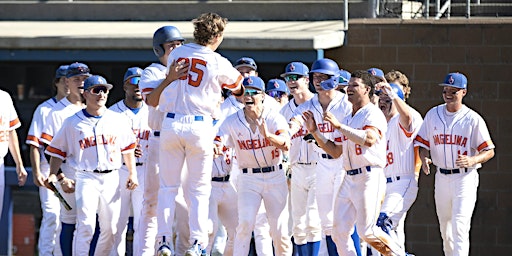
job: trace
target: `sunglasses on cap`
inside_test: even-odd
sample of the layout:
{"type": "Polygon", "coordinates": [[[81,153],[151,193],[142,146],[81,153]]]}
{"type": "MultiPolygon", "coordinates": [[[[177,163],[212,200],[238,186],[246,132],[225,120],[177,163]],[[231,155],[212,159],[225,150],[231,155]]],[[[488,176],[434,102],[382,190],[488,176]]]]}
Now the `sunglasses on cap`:
{"type": "Polygon", "coordinates": [[[69,77],[77,75],[86,74],[88,74],[90,71],[91,70],[87,67],[80,66],[75,68],[69,69],[67,70],[67,74],[65,74],[69,77]]]}
{"type": "Polygon", "coordinates": [[[127,78],[127,82],[129,82],[129,83],[134,85],[138,85],[140,81],[140,77],[136,76],[137,77],[132,77],[128,79],[127,78]]]}
{"type": "Polygon", "coordinates": [[[286,95],[286,93],[281,91],[268,91],[267,94],[272,97],[275,98],[280,98],[285,95],[286,95]]]}
{"type": "Polygon", "coordinates": [[[98,86],[94,87],[86,90],[88,91],[92,94],[96,95],[100,95],[100,93],[108,94],[109,93],[109,89],[105,86],[98,86]]]}
{"type": "Polygon", "coordinates": [[[289,74],[291,75],[286,75],[284,78],[285,81],[287,82],[292,81],[296,81],[302,78],[303,76],[296,74],[289,74]]]}
{"type": "Polygon", "coordinates": [[[245,96],[254,96],[259,94],[262,92],[252,89],[246,89],[244,93],[245,96]]]}

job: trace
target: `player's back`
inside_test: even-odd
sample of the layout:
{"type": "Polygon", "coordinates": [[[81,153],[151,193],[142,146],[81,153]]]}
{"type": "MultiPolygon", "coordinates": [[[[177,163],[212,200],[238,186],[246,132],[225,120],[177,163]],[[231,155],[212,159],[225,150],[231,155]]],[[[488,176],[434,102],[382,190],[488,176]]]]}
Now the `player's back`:
{"type": "Polygon", "coordinates": [[[194,43],[190,43],[175,49],[169,56],[168,67],[175,61],[184,60],[189,63],[189,68],[187,76],[182,77],[174,82],[163,91],[160,100],[160,107],[161,111],[189,115],[210,116],[214,113],[221,98],[221,93],[222,87],[231,88],[236,88],[242,79],[241,75],[231,64],[226,58],[206,47],[194,43]]]}

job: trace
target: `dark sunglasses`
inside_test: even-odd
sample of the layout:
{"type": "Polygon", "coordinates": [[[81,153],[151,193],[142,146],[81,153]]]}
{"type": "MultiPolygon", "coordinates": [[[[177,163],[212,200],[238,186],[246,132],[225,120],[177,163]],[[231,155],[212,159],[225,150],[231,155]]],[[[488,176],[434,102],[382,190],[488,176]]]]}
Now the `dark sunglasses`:
{"type": "Polygon", "coordinates": [[[245,96],[254,96],[260,94],[261,92],[256,90],[250,89],[246,89],[244,93],[245,96]]]}
{"type": "Polygon", "coordinates": [[[268,91],[267,94],[272,97],[275,98],[280,98],[284,95],[286,95],[286,93],[281,91],[268,91]]]}
{"type": "Polygon", "coordinates": [[[84,74],[88,74],[90,71],[90,69],[85,67],[76,67],[78,68],[68,69],[67,71],[67,75],[68,77],[78,75],[84,74]]]}
{"type": "Polygon", "coordinates": [[[289,74],[291,75],[286,75],[284,78],[284,79],[286,82],[293,81],[297,81],[303,77],[303,76],[295,74],[289,74]]]}
{"type": "Polygon", "coordinates": [[[94,87],[86,90],[89,91],[91,94],[100,95],[100,93],[108,94],[109,91],[107,87],[105,86],[98,86],[94,87]]]}
{"type": "Polygon", "coordinates": [[[140,81],[140,77],[134,77],[130,78],[127,80],[130,84],[137,85],[138,85],[140,81]]]}

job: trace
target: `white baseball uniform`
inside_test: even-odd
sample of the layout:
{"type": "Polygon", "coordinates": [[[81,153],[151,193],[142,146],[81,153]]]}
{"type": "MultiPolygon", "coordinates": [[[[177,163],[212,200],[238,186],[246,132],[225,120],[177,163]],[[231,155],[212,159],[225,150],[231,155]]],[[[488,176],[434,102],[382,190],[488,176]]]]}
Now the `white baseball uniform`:
{"type": "Polygon", "coordinates": [[[0,117],[0,217],[2,212],[4,192],[5,186],[5,174],[4,157],[7,155],[9,143],[9,135],[10,131],[14,130],[20,127],[21,125],[20,121],[16,112],[11,96],[6,92],[0,89],[0,100],[1,104],[0,117]]]}
{"type": "MultiPolygon", "coordinates": [[[[301,126],[300,130],[291,137],[291,146],[289,152],[289,160],[292,173],[291,182],[291,202],[293,224],[292,230],[294,241],[297,245],[301,245],[322,240],[321,225],[316,198],[316,172],[318,157],[314,144],[306,141],[302,138],[309,133],[306,127],[301,126]]],[[[297,106],[293,98],[281,109],[280,113],[284,116],[286,120],[289,120],[295,115],[297,106]]]]}
{"type": "MultiPolygon", "coordinates": [[[[340,170],[340,166],[344,166],[342,157],[335,159],[320,148],[316,146],[314,147],[318,154],[318,161],[316,169],[316,197],[319,215],[321,220],[323,235],[331,236],[333,224],[333,214],[334,194],[338,189],[343,179],[344,173],[340,170]]],[[[323,120],[323,115],[324,111],[318,99],[318,93],[312,99],[300,105],[295,111],[295,115],[294,120],[303,121],[301,114],[309,110],[312,111],[316,123],[318,127],[318,131],[326,138],[334,141],[335,137],[335,130],[329,122],[323,120]]],[[[334,114],[337,118],[341,119],[350,114],[352,106],[346,95],[337,91],[335,96],[328,105],[326,110],[334,114]]]]}
{"type": "MultiPolygon", "coordinates": [[[[211,250],[220,222],[224,225],[227,233],[227,238],[226,245],[223,252],[223,255],[228,256],[232,256],[235,236],[238,222],[237,194],[233,185],[230,181],[230,176],[233,160],[233,149],[224,146],[223,151],[223,155],[217,157],[213,159],[212,178],[212,189],[209,204],[209,218],[213,225],[213,233],[210,234],[209,239],[209,245],[206,251],[211,254],[211,250]]],[[[222,123],[222,120],[216,123],[214,127],[217,131],[222,123]]]]}
{"type": "Polygon", "coordinates": [[[119,170],[120,186],[121,212],[115,236],[115,244],[111,255],[125,255],[126,251],[126,243],[125,236],[130,213],[129,209],[133,210],[134,224],[133,251],[135,255],[142,255],[141,243],[145,232],[139,231],[139,223],[143,205],[143,199],[146,161],[148,152],[148,143],[151,131],[148,125],[148,107],[144,102],[140,108],[133,110],[126,106],[123,99],[110,107],[110,110],[123,114],[130,120],[130,124],[137,141],[137,145],[143,152],[142,156],[136,158],[137,179],[140,185],[134,190],[130,190],[126,188],[125,183],[129,175],[129,171],[124,164],[119,170]]]}
{"type": "MultiPolygon", "coordinates": [[[[66,119],[82,109],[83,107],[72,104],[66,97],[57,102],[57,103],[48,115],[40,140],[47,145],[49,145],[56,133],[60,130],[65,119],[66,119]]],[[[60,182],[56,187],[72,208],[72,210],[67,210],[61,207],[60,218],[61,222],[68,224],[76,224],[76,202],[74,193],[65,193],[62,189],[60,182]]],[[[67,178],[75,180],[75,170],[70,168],[67,162],[63,162],[61,169],[67,178]]]]}
{"type": "MultiPolygon", "coordinates": [[[[40,255],[61,255],[60,245],[59,245],[60,215],[60,202],[53,192],[45,187],[39,187],[39,192],[42,214],[41,225],[39,229],[38,249],[40,255]]],[[[43,128],[46,124],[50,112],[56,105],[59,102],[53,97],[38,105],[33,114],[32,122],[27,134],[26,140],[26,144],[39,148],[40,160],[39,158],[40,165],[39,169],[42,175],[46,177],[49,175],[49,164],[44,154],[44,147],[43,142],[40,141],[43,128]]]]}
{"type": "MultiPolygon", "coordinates": [[[[288,213],[286,205],[288,191],[285,174],[281,164],[283,152],[274,146],[266,139],[262,137],[258,129],[252,132],[242,109],[227,118],[221,126],[215,142],[235,149],[235,153],[241,173],[237,179],[238,205],[238,226],[236,230],[236,235],[233,255],[247,255],[249,251],[249,246],[251,235],[256,219],[256,215],[263,199],[264,200],[272,237],[274,243],[275,255],[291,255],[292,248],[287,229],[288,213]]],[[[265,109],[262,114],[262,118],[266,123],[269,132],[282,136],[288,137],[288,126],[283,116],[276,112],[265,109]]]]}
{"type": "MultiPolygon", "coordinates": [[[[160,177],[159,159],[160,153],[160,133],[162,122],[165,117],[165,113],[159,111],[159,106],[156,107],[148,106],[148,122],[152,132],[149,141],[146,163],[144,186],[144,194],[143,209],[139,226],[139,230],[145,234],[142,237],[142,255],[149,256],[155,255],[155,240],[158,230],[158,223],[162,223],[159,227],[167,229],[171,234],[173,226],[165,216],[167,212],[164,205],[158,204],[159,200],[167,201],[168,197],[164,195],[159,199],[160,177]]],[[[179,193],[176,201],[178,209],[175,216],[171,216],[171,218],[176,218],[177,225],[175,225],[177,235],[176,242],[176,253],[184,252],[190,245],[188,238],[189,231],[188,226],[183,224],[183,222],[188,222],[188,214],[185,208],[183,193],[179,193]]],[[[153,63],[144,69],[139,83],[139,87],[144,97],[155,89],[166,77],[167,68],[163,65],[158,63],[153,63]]]]}
{"type": "Polygon", "coordinates": [[[446,111],[446,104],[442,104],[431,109],[427,112],[414,144],[430,150],[432,162],[438,168],[435,177],[435,200],[441,235],[443,239],[443,247],[445,255],[469,255],[470,242],[469,237],[472,216],[477,198],[477,190],[479,182],[478,168],[482,165],[478,164],[468,168],[459,168],[455,162],[459,155],[474,156],[483,151],[495,148],[484,120],[479,114],[464,105],[461,109],[454,113],[446,111]]]}
{"type": "Polygon", "coordinates": [[[380,211],[381,202],[385,195],[386,181],[383,170],[386,163],[386,140],[387,122],[385,117],[379,108],[373,104],[368,103],[356,112],[345,117],[341,122],[354,129],[365,130],[372,127],[378,130],[377,141],[371,147],[357,144],[345,137],[338,131],[335,143],[343,145],[343,161],[346,174],[335,199],[334,214],[333,238],[336,243],[339,255],[356,255],[355,248],[350,236],[353,232],[353,227],[355,223],[359,236],[369,244],[387,256],[391,251],[397,255],[405,255],[403,248],[379,227],[375,225],[380,211]]]}
{"type": "Polygon", "coordinates": [[[419,174],[416,170],[419,158],[414,151],[414,139],[420,128],[423,120],[420,114],[414,108],[409,107],[410,114],[412,118],[412,122],[409,131],[402,127],[399,121],[401,114],[397,114],[388,121],[387,131],[386,135],[387,143],[386,165],[384,169],[384,173],[386,178],[386,194],[380,212],[386,213],[393,225],[393,229],[395,230],[401,246],[405,249],[405,240],[404,225],[407,212],[410,208],[416,199],[418,188],[418,183],[417,179],[419,174]]]}
{"type": "MultiPolygon", "coordinates": [[[[231,64],[228,60],[206,47],[194,43],[190,43],[175,49],[170,53],[167,66],[170,67],[172,62],[184,60],[189,63],[189,70],[187,75],[173,82],[163,90],[159,102],[160,110],[166,113],[166,117],[162,123],[160,151],[160,168],[161,185],[158,197],[164,199],[158,203],[159,209],[170,209],[169,214],[173,217],[175,210],[175,205],[174,201],[181,183],[181,174],[185,161],[187,165],[187,177],[183,185],[184,195],[188,205],[189,213],[190,241],[199,243],[203,249],[208,246],[208,204],[211,191],[211,173],[213,160],[212,142],[215,135],[213,128],[212,116],[218,109],[217,105],[221,98],[221,91],[223,87],[234,91],[241,88],[242,76],[231,64]]],[[[159,225],[158,236],[171,237],[170,233],[159,225]]],[[[170,220],[168,215],[166,220],[170,220]]]]}
{"type": "Polygon", "coordinates": [[[61,128],[47,148],[46,153],[50,155],[67,161],[71,169],[76,172],[75,194],[76,198],[77,217],[76,238],[74,242],[73,250],[75,255],[88,255],[91,241],[95,229],[97,212],[101,233],[96,247],[95,254],[102,255],[109,255],[114,245],[114,237],[117,221],[111,221],[118,219],[121,211],[119,185],[119,169],[122,164],[122,154],[133,152],[136,145],[136,139],[130,127],[130,123],[126,117],[110,110],[105,110],[102,116],[98,117],[89,115],[84,109],[65,120],[61,128]]]}

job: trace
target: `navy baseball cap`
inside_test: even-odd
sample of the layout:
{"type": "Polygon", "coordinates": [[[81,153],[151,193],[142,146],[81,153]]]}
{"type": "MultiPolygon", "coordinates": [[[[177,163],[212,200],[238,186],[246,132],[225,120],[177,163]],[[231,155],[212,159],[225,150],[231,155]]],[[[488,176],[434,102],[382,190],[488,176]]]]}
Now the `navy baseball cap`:
{"type": "Polygon", "coordinates": [[[384,78],[384,73],[381,69],[377,68],[371,68],[367,70],[368,72],[369,73],[375,76],[381,77],[384,78]]]}
{"type": "Polygon", "coordinates": [[[243,57],[239,59],[235,62],[235,63],[234,67],[237,69],[240,67],[248,67],[254,69],[252,70],[257,70],[257,66],[255,60],[249,57],[243,57]]]}
{"type": "Polygon", "coordinates": [[[62,65],[56,70],[55,74],[55,78],[58,79],[62,77],[65,77],[66,76],[69,65],[62,65]]]}
{"type": "Polygon", "coordinates": [[[288,64],[285,69],[285,72],[280,75],[282,77],[293,74],[304,76],[308,76],[309,74],[309,69],[306,65],[301,62],[292,62],[288,64]]]}
{"type": "Polygon", "coordinates": [[[86,90],[90,89],[90,88],[95,86],[100,85],[106,86],[109,90],[113,88],[113,85],[108,83],[104,77],[97,75],[93,75],[84,80],[84,88],[82,89],[86,90]]]}
{"type": "Polygon", "coordinates": [[[272,91],[279,91],[289,94],[289,92],[288,88],[283,80],[279,79],[272,79],[267,82],[266,89],[267,92],[272,91]]]}
{"type": "Polygon", "coordinates": [[[66,73],[66,77],[69,78],[76,76],[83,75],[90,76],[90,70],[88,66],[85,64],[76,62],[70,65],[69,65],[66,73]]]}
{"type": "Polygon", "coordinates": [[[246,88],[250,87],[264,92],[265,90],[265,85],[264,81],[260,78],[255,76],[251,76],[244,78],[243,83],[243,84],[245,88],[246,88]]]}
{"type": "Polygon", "coordinates": [[[124,76],[124,77],[123,81],[125,82],[129,79],[133,77],[140,77],[142,74],[142,69],[138,67],[130,67],[132,68],[128,68],[124,76]]]}
{"type": "Polygon", "coordinates": [[[343,85],[344,86],[348,85],[348,83],[351,78],[351,73],[345,70],[341,69],[339,72],[340,75],[339,80],[339,85],[343,85]]]}
{"type": "Polygon", "coordinates": [[[443,86],[448,86],[457,88],[462,89],[467,89],[467,80],[466,76],[460,73],[449,73],[445,78],[444,82],[438,85],[443,86]]]}

